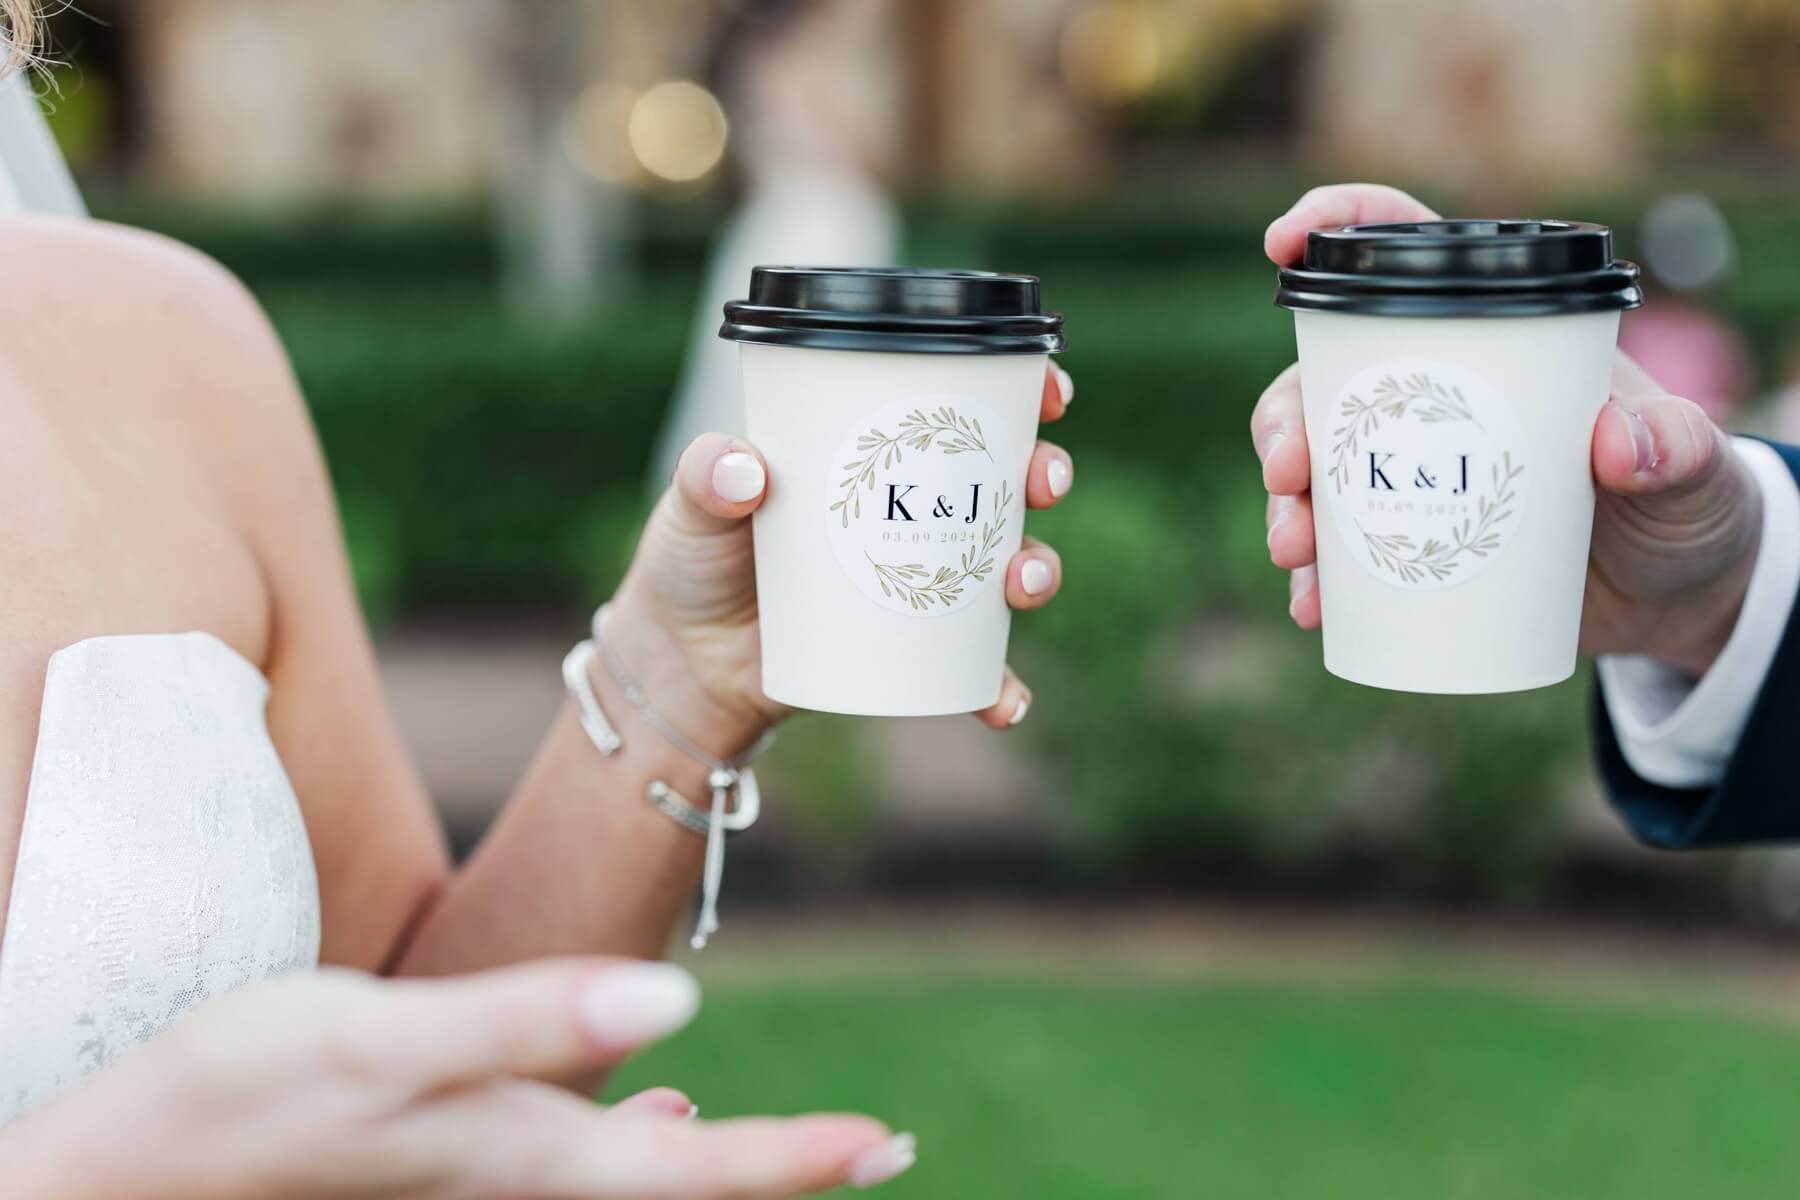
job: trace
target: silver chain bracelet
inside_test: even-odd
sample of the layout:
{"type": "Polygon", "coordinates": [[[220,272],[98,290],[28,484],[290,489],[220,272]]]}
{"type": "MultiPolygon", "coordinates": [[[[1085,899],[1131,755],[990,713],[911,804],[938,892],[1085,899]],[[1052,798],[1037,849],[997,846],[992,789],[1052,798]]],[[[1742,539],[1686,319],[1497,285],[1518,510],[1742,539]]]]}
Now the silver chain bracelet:
{"type": "Polygon", "coordinates": [[[746,830],[760,815],[760,792],[750,763],[774,742],[774,731],[768,731],[746,751],[728,760],[713,756],[687,738],[653,706],[643,688],[627,673],[606,641],[604,627],[610,605],[602,605],[593,619],[593,639],[577,645],[564,660],[563,674],[585,732],[604,756],[617,752],[623,742],[602,709],[592,687],[588,669],[596,657],[642,718],[674,747],[707,767],[712,799],[710,811],[696,807],[665,781],[655,780],[647,787],[646,800],[681,826],[707,838],[701,909],[690,945],[699,950],[718,929],[717,904],[722,879],[725,835],[746,830]]]}
{"type": "MultiPolygon", "coordinates": [[[[580,642],[570,650],[563,661],[562,669],[567,690],[575,704],[584,731],[602,755],[611,756],[622,747],[622,739],[606,715],[594,691],[589,674],[599,655],[592,639],[580,642]]],[[[672,786],[657,779],[646,788],[646,801],[671,819],[700,836],[706,836],[711,828],[710,811],[695,805],[672,786]]],[[[726,833],[733,836],[750,828],[760,815],[760,797],[754,772],[740,769],[737,801],[725,815],[722,823],[726,833]]]]}

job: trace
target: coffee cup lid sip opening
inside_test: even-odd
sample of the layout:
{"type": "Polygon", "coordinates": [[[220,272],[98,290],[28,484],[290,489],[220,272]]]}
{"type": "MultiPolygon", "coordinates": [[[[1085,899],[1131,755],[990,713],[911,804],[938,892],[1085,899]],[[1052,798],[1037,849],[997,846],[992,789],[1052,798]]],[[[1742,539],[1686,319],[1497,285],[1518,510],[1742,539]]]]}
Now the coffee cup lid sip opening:
{"type": "Polygon", "coordinates": [[[1061,315],[1041,309],[1039,281],[1035,276],[976,271],[917,268],[839,268],[764,266],[753,269],[748,299],[726,303],[720,338],[747,343],[825,349],[908,353],[1025,354],[1057,353],[1065,349],[1061,315]]]}
{"type": "Polygon", "coordinates": [[[1516,317],[1625,310],[1643,303],[1637,265],[1613,257],[1611,230],[1603,225],[1555,220],[1443,220],[1417,222],[1355,225],[1309,233],[1302,263],[1280,270],[1275,304],[1290,309],[1401,317],[1516,317]]]}

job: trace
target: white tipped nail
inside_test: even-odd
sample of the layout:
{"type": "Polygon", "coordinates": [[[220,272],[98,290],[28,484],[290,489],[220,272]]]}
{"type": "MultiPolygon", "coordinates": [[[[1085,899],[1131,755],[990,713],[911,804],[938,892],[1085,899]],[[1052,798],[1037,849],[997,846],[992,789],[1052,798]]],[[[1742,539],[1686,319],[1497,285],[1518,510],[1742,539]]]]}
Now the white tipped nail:
{"type": "Polygon", "coordinates": [[[1060,367],[1053,365],[1054,376],[1060,395],[1062,403],[1065,408],[1071,404],[1074,396],[1075,388],[1072,378],[1068,372],[1060,367]]]}
{"type": "Polygon", "coordinates": [[[882,1144],[866,1151],[853,1162],[849,1174],[849,1184],[858,1189],[870,1188],[890,1180],[910,1169],[917,1161],[917,1145],[915,1135],[902,1132],[882,1144]]]}
{"type": "Polygon", "coordinates": [[[1641,474],[1653,471],[1660,463],[1654,435],[1649,425],[1638,412],[1628,409],[1623,409],[1632,438],[1634,454],[1634,472],[1641,474]]]}
{"type": "Polygon", "coordinates": [[[1046,472],[1049,489],[1053,497],[1060,498],[1068,492],[1072,483],[1072,468],[1067,460],[1060,458],[1052,458],[1048,463],[1046,472]]]}
{"type": "Polygon", "coordinates": [[[1295,501],[1291,496],[1276,497],[1270,508],[1269,518],[1270,522],[1266,535],[1266,541],[1271,549],[1276,532],[1291,514],[1295,506],[1295,501]]]}
{"type": "Polygon", "coordinates": [[[690,1106],[683,1119],[691,1122],[697,1119],[699,1114],[699,1110],[697,1104],[690,1103],[690,1106]]]}
{"type": "Polygon", "coordinates": [[[626,963],[602,971],[583,989],[578,1002],[578,1018],[591,1037],[609,1046],[638,1046],[666,1036],[689,1024],[701,1003],[699,985],[686,970],[668,963],[626,963]]]}
{"type": "Polygon", "coordinates": [[[1022,588],[1027,595],[1036,596],[1049,589],[1053,581],[1053,572],[1049,564],[1040,559],[1034,558],[1029,560],[1022,566],[1020,579],[1022,588]]]}
{"type": "Polygon", "coordinates": [[[712,486],[717,495],[731,503],[743,503],[754,499],[763,492],[766,482],[766,474],[762,465],[753,455],[738,450],[722,455],[715,465],[712,476],[712,486]]]}
{"type": "Polygon", "coordinates": [[[1018,726],[1026,717],[1030,707],[1030,700],[1028,696],[1020,699],[1008,721],[1008,726],[1018,726]]]}

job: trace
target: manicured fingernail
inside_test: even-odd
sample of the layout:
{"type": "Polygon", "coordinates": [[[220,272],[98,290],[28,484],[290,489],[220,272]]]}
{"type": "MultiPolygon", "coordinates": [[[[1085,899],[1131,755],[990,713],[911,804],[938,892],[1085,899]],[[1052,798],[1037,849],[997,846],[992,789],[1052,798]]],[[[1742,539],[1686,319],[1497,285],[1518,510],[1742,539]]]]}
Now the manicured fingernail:
{"type": "Polygon", "coordinates": [[[1312,582],[1312,569],[1304,567],[1292,572],[1289,577],[1290,597],[1288,612],[1291,619],[1299,624],[1298,609],[1299,602],[1312,582]]]}
{"type": "Polygon", "coordinates": [[[696,1120],[699,1114],[699,1109],[697,1105],[690,1103],[690,1106],[684,1117],[685,1120],[690,1121],[696,1120]]]}
{"type": "Polygon", "coordinates": [[[1634,453],[1634,471],[1640,474],[1653,470],[1659,462],[1654,435],[1644,418],[1634,410],[1623,409],[1631,434],[1634,453]]]}
{"type": "Polygon", "coordinates": [[[1075,388],[1072,378],[1068,372],[1060,367],[1053,365],[1052,369],[1061,398],[1062,403],[1065,408],[1071,404],[1074,396],[1075,388]]]}
{"type": "Polygon", "coordinates": [[[1260,461],[1266,463],[1270,457],[1285,440],[1286,434],[1278,428],[1269,432],[1263,439],[1259,447],[1260,461]]]}
{"type": "Polygon", "coordinates": [[[903,1133],[894,1136],[882,1144],[866,1151],[853,1162],[849,1174],[849,1183],[857,1189],[870,1188],[893,1179],[913,1166],[917,1160],[916,1137],[909,1133],[903,1133]]]}
{"type": "Polygon", "coordinates": [[[738,451],[733,451],[722,456],[715,465],[712,477],[713,490],[722,498],[733,503],[743,503],[754,499],[762,493],[767,480],[763,466],[753,455],[738,451]]]}
{"type": "Polygon", "coordinates": [[[1033,596],[1041,594],[1049,588],[1053,581],[1053,573],[1049,565],[1040,559],[1033,558],[1027,561],[1021,569],[1021,585],[1026,594],[1033,596]]]}
{"type": "Polygon", "coordinates": [[[1049,460],[1046,473],[1049,489],[1053,497],[1060,498],[1068,492],[1072,483],[1072,467],[1067,460],[1059,457],[1049,460]]]}
{"type": "Polygon", "coordinates": [[[1266,541],[1272,550],[1273,537],[1277,531],[1293,510],[1295,503],[1294,498],[1289,496],[1281,496],[1275,498],[1271,506],[1266,541]]]}
{"type": "Polygon", "coordinates": [[[1008,720],[1009,727],[1021,724],[1026,717],[1030,707],[1030,697],[1023,697],[1018,702],[1012,714],[1008,720]]]}
{"type": "Polygon", "coordinates": [[[685,969],[666,963],[626,963],[604,970],[588,983],[578,999],[578,1018],[591,1037],[609,1046],[637,1046],[664,1037],[689,1024],[701,1004],[698,984],[685,969]]]}

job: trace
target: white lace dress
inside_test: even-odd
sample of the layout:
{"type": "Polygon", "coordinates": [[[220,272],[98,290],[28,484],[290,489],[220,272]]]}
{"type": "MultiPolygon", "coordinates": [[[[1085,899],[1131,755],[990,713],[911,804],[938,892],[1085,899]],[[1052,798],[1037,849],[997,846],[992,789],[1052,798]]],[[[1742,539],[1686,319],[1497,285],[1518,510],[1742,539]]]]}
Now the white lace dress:
{"type": "Polygon", "coordinates": [[[257,668],[211,634],[189,634],[92,638],[55,653],[49,665],[15,876],[0,945],[0,1125],[111,1060],[205,998],[255,980],[317,963],[320,908],[313,859],[299,807],[264,721],[269,686],[257,668]]]}

